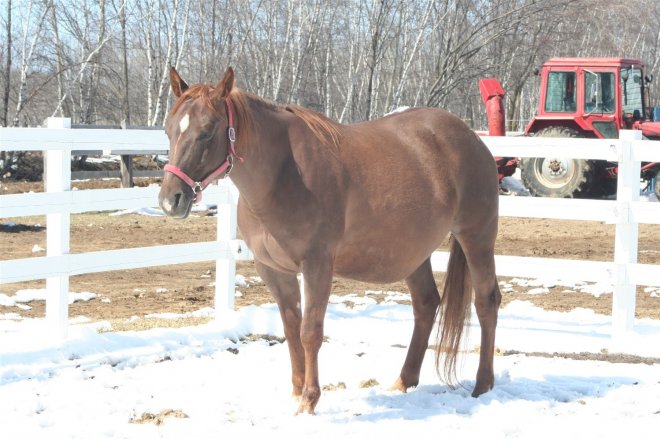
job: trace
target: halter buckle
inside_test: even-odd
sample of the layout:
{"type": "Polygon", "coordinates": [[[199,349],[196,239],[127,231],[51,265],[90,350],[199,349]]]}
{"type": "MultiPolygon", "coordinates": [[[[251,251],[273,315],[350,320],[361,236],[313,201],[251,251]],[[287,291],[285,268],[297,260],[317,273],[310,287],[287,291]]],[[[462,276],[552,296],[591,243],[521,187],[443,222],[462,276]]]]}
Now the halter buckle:
{"type": "Polygon", "coordinates": [[[225,177],[227,177],[230,173],[232,170],[234,166],[234,158],[232,155],[228,155],[226,161],[227,159],[228,164],[227,168],[225,172],[225,177]]]}

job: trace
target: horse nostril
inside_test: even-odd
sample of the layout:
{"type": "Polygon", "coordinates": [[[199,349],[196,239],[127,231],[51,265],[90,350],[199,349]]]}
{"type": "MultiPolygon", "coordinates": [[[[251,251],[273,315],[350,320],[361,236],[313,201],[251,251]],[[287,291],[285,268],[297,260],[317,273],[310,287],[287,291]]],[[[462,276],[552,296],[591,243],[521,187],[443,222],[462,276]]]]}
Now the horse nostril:
{"type": "Polygon", "coordinates": [[[176,193],[174,199],[174,208],[177,208],[179,205],[181,199],[182,193],[178,192],[180,193],[176,193]]]}

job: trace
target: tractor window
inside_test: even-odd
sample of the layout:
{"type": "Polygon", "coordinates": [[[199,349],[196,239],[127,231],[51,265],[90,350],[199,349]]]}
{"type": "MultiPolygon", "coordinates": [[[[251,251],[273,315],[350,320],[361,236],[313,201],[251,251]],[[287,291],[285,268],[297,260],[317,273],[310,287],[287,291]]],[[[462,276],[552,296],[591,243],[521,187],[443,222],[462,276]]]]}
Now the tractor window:
{"type": "Polygon", "coordinates": [[[594,72],[585,70],[585,113],[614,113],[615,109],[615,98],[616,94],[614,73],[608,72],[594,72]]]}
{"type": "Polygon", "coordinates": [[[643,78],[641,69],[636,68],[621,68],[621,74],[622,102],[623,111],[624,115],[628,114],[633,115],[637,114],[638,117],[643,115],[642,92],[642,84],[643,78]]]}
{"type": "Polygon", "coordinates": [[[547,83],[545,111],[550,112],[565,112],[572,113],[576,111],[576,84],[575,80],[576,76],[576,72],[549,72],[547,83]]]}

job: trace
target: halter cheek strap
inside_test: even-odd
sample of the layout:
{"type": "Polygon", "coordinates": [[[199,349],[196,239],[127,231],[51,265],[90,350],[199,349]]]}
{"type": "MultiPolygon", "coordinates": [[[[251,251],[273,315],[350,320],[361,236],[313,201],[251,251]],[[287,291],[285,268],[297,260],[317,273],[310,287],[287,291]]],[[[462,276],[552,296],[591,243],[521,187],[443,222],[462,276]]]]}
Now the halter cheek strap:
{"type": "Polygon", "coordinates": [[[210,183],[219,178],[224,178],[229,175],[233,168],[235,158],[243,163],[243,158],[237,154],[235,148],[236,134],[233,121],[233,110],[232,105],[229,99],[224,99],[227,111],[228,123],[227,135],[228,141],[228,153],[226,159],[210,174],[201,181],[195,181],[177,166],[169,164],[165,165],[164,172],[168,172],[174,174],[190,187],[193,191],[195,195],[195,203],[200,202],[202,198],[202,192],[210,183]]]}

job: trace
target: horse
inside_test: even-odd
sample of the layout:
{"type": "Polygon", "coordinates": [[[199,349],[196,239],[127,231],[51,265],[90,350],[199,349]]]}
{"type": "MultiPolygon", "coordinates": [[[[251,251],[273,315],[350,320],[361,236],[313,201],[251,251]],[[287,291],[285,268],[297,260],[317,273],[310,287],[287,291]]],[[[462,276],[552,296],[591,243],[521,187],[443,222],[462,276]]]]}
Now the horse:
{"type": "Polygon", "coordinates": [[[374,283],[389,283],[404,279],[410,291],[414,321],[411,340],[401,371],[390,389],[404,392],[418,385],[422,363],[434,326],[436,330],[435,358],[438,375],[452,386],[457,382],[456,363],[465,324],[469,321],[473,295],[481,332],[479,363],[472,397],[477,397],[494,387],[493,357],[498,310],[501,298],[495,271],[494,248],[498,225],[498,174],[493,156],[478,137],[460,118],[438,108],[413,108],[368,122],[343,125],[302,106],[275,104],[236,87],[234,71],[229,66],[219,83],[188,85],[173,67],[169,73],[171,90],[176,99],[164,126],[170,142],[170,162],[165,168],[159,195],[160,208],[170,217],[185,219],[204,188],[214,180],[229,177],[240,192],[236,216],[240,233],[254,255],[256,269],[271,292],[279,308],[290,355],[293,393],[300,403],[297,412],[313,414],[320,398],[318,355],[324,336],[324,319],[334,276],[374,283]],[[433,276],[430,255],[449,237],[450,255],[441,296],[433,276]],[[304,310],[297,276],[304,274],[304,310]]]}

